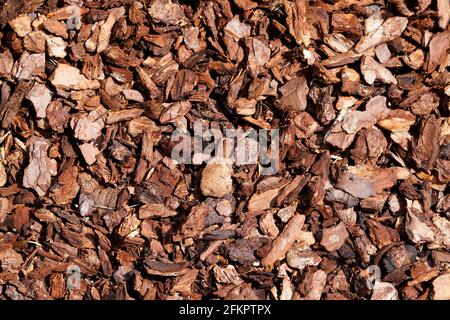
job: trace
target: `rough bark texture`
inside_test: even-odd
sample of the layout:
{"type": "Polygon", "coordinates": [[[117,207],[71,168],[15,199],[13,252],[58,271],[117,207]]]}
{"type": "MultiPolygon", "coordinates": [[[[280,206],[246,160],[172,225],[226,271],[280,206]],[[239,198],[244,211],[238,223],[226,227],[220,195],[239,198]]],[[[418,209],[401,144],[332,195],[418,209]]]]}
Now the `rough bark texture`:
{"type": "Polygon", "coordinates": [[[0,0],[0,299],[65,299],[69,300],[132,299],[241,299],[382,300],[449,299],[450,227],[450,10],[448,0],[396,1],[230,0],[183,1],[179,0],[58,0],[0,0]],[[210,136],[201,141],[202,153],[193,154],[197,144],[192,135],[197,127],[224,134],[218,145],[226,156],[235,155],[235,162],[205,150],[214,146],[210,136]],[[250,164],[243,161],[250,146],[276,160],[267,176],[268,160],[260,157],[250,164]],[[279,129],[279,140],[272,136],[266,144],[251,137],[252,129],[279,129]],[[242,135],[229,138],[225,131],[238,128],[242,135]]]}

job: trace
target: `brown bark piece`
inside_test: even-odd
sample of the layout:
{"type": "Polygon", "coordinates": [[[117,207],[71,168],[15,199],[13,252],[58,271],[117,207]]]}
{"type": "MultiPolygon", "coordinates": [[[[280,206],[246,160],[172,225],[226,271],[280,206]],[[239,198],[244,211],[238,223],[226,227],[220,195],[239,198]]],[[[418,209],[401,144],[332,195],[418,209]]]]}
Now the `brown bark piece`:
{"type": "Polygon", "coordinates": [[[395,287],[391,283],[385,282],[376,282],[372,293],[371,300],[398,300],[399,298],[398,293],[395,287]]]}
{"type": "Polygon", "coordinates": [[[207,299],[282,300],[415,300],[448,299],[448,264],[450,260],[450,195],[450,145],[449,0],[351,0],[331,1],[283,0],[147,0],[82,1],[78,0],[2,0],[0,8],[0,300],[50,299],[67,300],[203,300],[207,299]],[[369,285],[374,265],[380,267],[381,275],[369,285]],[[79,288],[74,282],[79,267],[79,288]]]}
{"type": "Polygon", "coordinates": [[[32,88],[27,92],[26,98],[32,102],[36,112],[36,116],[39,118],[46,118],[46,110],[52,99],[52,95],[50,90],[43,84],[36,82],[32,88]]]}
{"type": "Polygon", "coordinates": [[[34,137],[29,140],[29,158],[30,160],[28,166],[24,169],[23,186],[25,187],[34,189],[40,197],[41,196],[45,195],[51,184],[51,177],[57,174],[57,164],[55,160],[48,157],[47,152],[51,144],[46,139],[34,137]]]}
{"type": "Polygon", "coordinates": [[[306,299],[309,300],[320,300],[324,290],[326,283],[327,274],[322,270],[317,270],[313,275],[310,281],[307,286],[307,289],[308,293],[306,299]]]}
{"type": "Polygon", "coordinates": [[[20,107],[23,100],[28,92],[32,86],[32,82],[26,82],[24,81],[19,83],[14,92],[8,100],[0,112],[0,117],[2,121],[1,126],[5,128],[9,127],[17,113],[20,107]]]}
{"type": "Polygon", "coordinates": [[[408,205],[408,211],[406,223],[405,227],[408,235],[411,241],[415,243],[431,243],[436,240],[435,227],[431,222],[428,217],[424,214],[418,206],[417,202],[408,205]]]}
{"type": "Polygon", "coordinates": [[[361,71],[364,77],[365,81],[369,84],[373,84],[375,80],[379,80],[387,84],[397,84],[397,81],[393,74],[386,68],[382,65],[374,60],[371,56],[364,56],[361,60],[361,71]]]}
{"type": "Polygon", "coordinates": [[[67,40],[68,36],[67,25],[63,22],[51,18],[45,20],[42,25],[47,31],[55,35],[55,36],[62,37],[67,40]]]}
{"type": "Polygon", "coordinates": [[[50,37],[46,39],[47,48],[47,52],[50,57],[60,58],[64,58],[67,54],[66,49],[67,46],[63,38],[59,37],[50,37]]]}
{"type": "Polygon", "coordinates": [[[105,22],[101,25],[98,37],[97,48],[96,50],[98,54],[102,52],[108,47],[111,35],[112,29],[114,25],[119,18],[125,14],[125,10],[124,7],[118,7],[120,8],[116,8],[110,9],[108,17],[105,22]]]}
{"type": "Polygon", "coordinates": [[[349,236],[349,233],[348,233],[344,223],[340,222],[337,226],[325,229],[323,231],[321,242],[320,244],[328,251],[335,251],[341,248],[349,236]]]}
{"type": "Polygon", "coordinates": [[[450,31],[446,31],[444,32],[438,33],[433,36],[429,43],[429,50],[425,64],[425,68],[426,72],[431,73],[437,68],[441,69],[445,63],[447,55],[446,54],[450,46],[450,31]]]}
{"type": "Polygon", "coordinates": [[[164,205],[155,203],[156,204],[147,204],[143,206],[139,209],[139,217],[140,219],[153,218],[165,218],[177,215],[177,211],[171,210],[164,205]]]}
{"type": "Polygon", "coordinates": [[[52,186],[50,195],[57,204],[67,204],[71,202],[77,195],[80,188],[77,182],[78,173],[79,171],[78,167],[74,165],[74,159],[71,159],[64,165],[58,178],[57,184],[52,186]]]}
{"type": "Polygon", "coordinates": [[[437,157],[438,153],[438,145],[436,144],[437,138],[439,134],[439,122],[435,116],[430,116],[423,119],[420,124],[420,132],[419,136],[415,137],[412,142],[411,156],[418,168],[426,170],[431,170],[433,167],[437,157]]]}
{"type": "Polygon", "coordinates": [[[399,242],[400,240],[400,236],[396,230],[385,226],[378,222],[374,220],[368,220],[366,224],[369,228],[369,236],[372,243],[373,243],[380,249],[392,243],[399,242]]]}
{"type": "Polygon", "coordinates": [[[15,78],[20,81],[27,80],[33,80],[45,75],[45,53],[37,53],[29,54],[28,52],[24,52],[18,61],[14,64],[13,71],[12,71],[15,78]]]}
{"type": "Polygon", "coordinates": [[[153,21],[157,23],[163,23],[167,25],[174,25],[180,22],[184,17],[183,9],[179,4],[175,3],[170,0],[153,0],[150,5],[148,9],[149,14],[153,21]]]}
{"type": "Polygon", "coordinates": [[[443,274],[435,279],[433,282],[433,300],[449,300],[450,298],[450,292],[449,288],[450,284],[450,274],[443,274]]]}
{"type": "Polygon", "coordinates": [[[220,198],[232,192],[233,188],[233,184],[231,176],[232,172],[230,165],[219,163],[215,163],[211,162],[213,163],[208,163],[202,173],[201,183],[201,187],[202,193],[206,196],[211,196],[220,198]]]}
{"type": "Polygon", "coordinates": [[[82,141],[90,141],[100,136],[105,124],[105,118],[107,110],[101,106],[98,106],[95,110],[91,111],[88,115],[80,114],[76,117],[71,118],[70,125],[74,132],[74,137],[82,141]]]}
{"type": "Polygon", "coordinates": [[[288,110],[291,109],[295,110],[299,112],[304,110],[306,107],[306,102],[308,91],[308,87],[306,81],[303,77],[299,77],[288,82],[279,89],[281,93],[280,105],[288,110]]]}
{"type": "Polygon", "coordinates": [[[353,196],[359,198],[363,199],[375,195],[375,190],[374,192],[373,186],[370,180],[366,178],[358,176],[349,172],[339,174],[339,179],[336,187],[342,190],[347,192],[353,196]]]}
{"type": "Polygon", "coordinates": [[[356,44],[355,49],[357,53],[365,52],[367,50],[392,40],[396,38],[402,34],[406,27],[408,22],[408,19],[404,17],[391,17],[386,19],[382,25],[378,28],[361,38],[361,40],[356,44]]]}
{"type": "Polygon", "coordinates": [[[68,106],[64,106],[60,100],[54,100],[46,107],[46,115],[50,126],[52,130],[62,134],[67,126],[67,124],[70,119],[69,110],[68,106]]]}
{"type": "Polygon", "coordinates": [[[384,118],[389,114],[389,110],[386,106],[386,98],[382,96],[376,96],[367,103],[365,111],[354,111],[348,114],[343,120],[342,127],[347,133],[351,134],[356,133],[360,130],[364,128],[369,128],[373,125],[378,121],[384,118]]]}
{"type": "Polygon", "coordinates": [[[302,270],[308,266],[315,266],[319,265],[322,260],[322,258],[311,250],[307,250],[303,251],[294,248],[290,250],[289,250],[286,255],[287,262],[290,267],[302,270]]]}
{"type": "Polygon", "coordinates": [[[24,37],[29,33],[32,31],[31,23],[32,21],[31,17],[27,15],[23,15],[18,17],[11,21],[10,20],[10,25],[19,37],[23,38],[24,37]]]}
{"type": "Polygon", "coordinates": [[[90,80],[86,78],[81,74],[80,70],[76,68],[69,65],[60,63],[56,68],[54,72],[50,78],[51,83],[57,88],[68,90],[76,90],[97,89],[100,87],[100,83],[96,80],[90,80]]]}
{"type": "Polygon", "coordinates": [[[273,264],[277,261],[284,259],[287,252],[292,246],[297,239],[298,235],[298,231],[302,228],[305,218],[304,215],[296,214],[289,220],[282,232],[277,238],[273,241],[271,250],[268,253],[261,261],[263,266],[268,266],[273,264]]]}
{"type": "Polygon", "coordinates": [[[10,272],[14,272],[15,273],[19,272],[21,266],[23,262],[23,259],[21,255],[14,250],[10,248],[8,248],[0,250],[0,264],[1,268],[10,272]]]}

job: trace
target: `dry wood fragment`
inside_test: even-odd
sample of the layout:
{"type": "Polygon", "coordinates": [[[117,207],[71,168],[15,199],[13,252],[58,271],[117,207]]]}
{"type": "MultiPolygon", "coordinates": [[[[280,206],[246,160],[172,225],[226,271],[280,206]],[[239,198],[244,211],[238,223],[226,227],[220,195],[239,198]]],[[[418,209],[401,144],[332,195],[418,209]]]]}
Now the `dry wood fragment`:
{"type": "Polygon", "coordinates": [[[230,265],[225,268],[221,268],[217,266],[214,269],[214,274],[217,281],[218,282],[224,284],[228,284],[239,285],[243,283],[243,282],[233,265],[230,265]]]}
{"type": "MultiPolygon", "coordinates": [[[[109,1],[3,0],[0,5],[0,225],[0,300],[21,299],[97,300],[154,299],[312,299],[317,300],[448,299],[448,264],[450,260],[450,197],[447,193],[450,179],[450,144],[449,2],[445,0],[379,0],[311,1],[223,0],[187,1],[183,0],[109,1]],[[263,153],[251,165],[205,153],[192,153],[194,128],[201,123],[203,129],[271,130],[279,130],[279,149],[268,152],[276,157],[274,174],[265,176],[264,147],[252,139],[239,140],[263,153]],[[171,157],[180,146],[172,137],[179,132],[191,135],[184,142],[193,161],[184,163],[171,157]],[[82,280],[78,289],[71,288],[66,274],[68,267],[79,266],[82,280]],[[381,276],[372,289],[366,282],[370,265],[380,266],[381,276]]],[[[231,140],[224,140],[226,154],[244,155],[242,148],[230,150],[231,140]]],[[[214,142],[203,140],[202,147],[214,142]]]]}
{"type": "Polygon", "coordinates": [[[45,195],[51,184],[51,177],[57,174],[57,164],[55,160],[48,158],[47,151],[51,144],[46,139],[34,137],[29,140],[29,158],[30,160],[28,165],[24,171],[23,183],[24,187],[31,188],[35,190],[39,196],[45,195]]]}
{"type": "Polygon", "coordinates": [[[0,75],[4,77],[10,77],[14,63],[14,61],[11,52],[8,50],[4,51],[6,52],[0,53],[0,75]]]}
{"type": "Polygon", "coordinates": [[[389,70],[369,56],[364,56],[361,60],[361,71],[364,77],[365,81],[369,84],[373,84],[375,80],[379,80],[387,84],[397,84],[397,80],[389,70]]]}
{"type": "Polygon", "coordinates": [[[191,288],[193,283],[196,279],[198,275],[199,271],[195,269],[187,271],[183,276],[182,276],[178,279],[172,288],[172,291],[179,292],[180,292],[188,296],[192,294],[191,288]]]}
{"type": "Polygon", "coordinates": [[[157,23],[163,23],[169,25],[174,25],[180,22],[184,17],[183,8],[177,3],[175,3],[170,0],[155,0],[151,2],[148,10],[150,17],[157,23]]]}
{"type": "Polygon", "coordinates": [[[126,89],[122,91],[122,92],[127,100],[129,100],[139,102],[144,102],[144,98],[140,92],[136,90],[128,89],[126,89]]]}
{"type": "Polygon", "coordinates": [[[324,42],[328,45],[334,50],[341,53],[345,53],[346,52],[352,48],[354,44],[351,40],[346,39],[344,35],[340,34],[329,34],[324,38],[324,42]]]}
{"type": "Polygon", "coordinates": [[[17,252],[11,248],[3,248],[0,252],[0,265],[2,269],[10,272],[18,273],[23,262],[23,259],[21,255],[17,252]]]}
{"type": "Polygon", "coordinates": [[[339,179],[336,187],[343,190],[347,192],[353,196],[359,198],[366,198],[375,194],[372,183],[369,179],[362,177],[356,175],[348,172],[349,173],[342,173],[339,175],[339,179]]]}
{"type": "Polygon", "coordinates": [[[308,7],[307,1],[303,0],[297,0],[293,2],[286,2],[284,3],[287,16],[287,21],[289,31],[299,45],[303,45],[308,46],[310,42],[310,33],[309,29],[305,27],[306,25],[306,18],[308,7]]]}
{"type": "Polygon", "coordinates": [[[450,281],[450,274],[443,274],[435,279],[433,282],[433,299],[436,300],[449,300],[450,298],[450,293],[449,289],[450,281]]]}
{"type": "Polygon", "coordinates": [[[408,132],[411,126],[415,123],[416,119],[413,114],[405,110],[399,109],[394,110],[390,111],[387,117],[378,121],[377,124],[384,129],[388,130],[395,133],[398,132],[408,132]]]}
{"type": "Polygon", "coordinates": [[[202,173],[201,183],[201,187],[202,193],[206,196],[211,196],[220,198],[232,192],[233,188],[233,184],[231,176],[232,172],[232,168],[225,163],[216,163],[212,162],[208,163],[202,173]]]}
{"type": "Polygon", "coordinates": [[[436,278],[439,274],[439,269],[436,267],[430,267],[427,262],[419,262],[414,265],[414,266],[411,272],[411,274],[413,278],[414,279],[410,281],[409,280],[408,285],[413,285],[436,278]]]}
{"type": "Polygon", "coordinates": [[[317,266],[322,260],[322,258],[311,250],[308,250],[302,251],[298,249],[294,248],[290,250],[289,250],[286,255],[287,262],[290,267],[295,268],[301,270],[308,266],[317,266]]]}
{"type": "Polygon", "coordinates": [[[374,286],[371,298],[371,300],[397,300],[399,299],[397,290],[396,289],[391,283],[385,282],[376,282],[374,286]]]}
{"type": "Polygon", "coordinates": [[[380,249],[392,243],[398,242],[400,241],[400,237],[396,230],[385,226],[378,222],[374,220],[368,220],[366,224],[369,228],[369,236],[372,242],[380,249]]]}
{"type": "Polygon", "coordinates": [[[408,22],[408,19],[404,17],[390,17],[384,21],[382,25],[378,28],[361,38],[361,40],[356,44],[355,49],[357,53],[360,53],[381,44],[392,40],[396,38],[402,34],[406,27],[408,22]]]}
{"type": "Polygon", "coordinates": [[[449,38],[450,31],[446,31],[444,32],[438,33],[433,36],[429,43],[429,50],[425,64],[425,70],[429,73],[433,72],[437,68],[441,69],[446,62],[446,53],[450,45],[450,36],[449,38]]]}
{"type": "Polygon", "coordinates": [[[376,56],[379,61],[379,62],[383,64],[388,62],[389,61],[391,57],[391,53],[386,43],[380,45],[375,48],[375,52],[376,56]]]}
{"type": "Polygon", "coordinates": [[[187,272],[187,263],[183,262],[162,262],[149,259],[145,261],[145,266],[147,273],[152,275],[165,276],[171,277],[183,275],[187,272]]]}
{"type": "Polygon", "coordinates": [[[333,251],[337,250],[342,247],[342,246],[349,236],[345,224],[341,222],[337,226],[325,229],[324,228],[321,241],[321,245],[328,251],[333,251]]]}
{"type": "Polygon", "coordinates": [[[67,25],[63,22],[51,18],[45,20],[42,25],[47,31],[57,36],[62,37],[65,39],[69,38],[68,37],[68,29],[67,25]]]}
{"type": "Polygon", "coordinates": [[[66,44],[62,37],[50,37],[46,39],[47,48],[47,52],[50,57],[60,58],[64,58],[67,54],[66,49],[66,44]]]}
{"type": "Polygon", "coordinates": [[[237,41],[242,38],[244,38],[250,36],[251,27],[248,25],[240,21],[239,15],[235,15],[227,24],[224,29],[225,34],[227,34],[232,37],[233,37],[235,41],[237,41]]]}
{"type": "Polygon", "coordinates": [[[302,228],[305,218],[304,215],[296,214],[289,220],[282,232],[277,238],[273,241],[271,250],[268,253],[261,261],[262,265],[265,266],[271,265],[277,261],[283,259],[286,253],[292,246],[297,239],[298,235],[298,231],[302,228]]]}
{"type": "Polygon", "coordinates": [[[62,273],[55,273],[50,276],[50,294],[53,299],[60,299],[64,297],[65,289],[65,281],[63,276],[62,273]]]}
{"type": "Polygon", "coordinates": [[[101,25],[98,37],[97,48],[96,50],[98,54],[99,53],[103,52],[107,47],[109,45],[109,41],[111,36],[112,29],[114,25],[119,18],[119,17],[123,16],[125,12],[125,8],[124,7],[120,7],[118,8],[110,9],[108,17],[105,22],[101,25]]]}
{"type": "Polygon", "coordinates": [[[52,99],[52,95],[50,90],[43,84],[36,82],[32,88],[27,92],[26,98],[32,102],[35,109],[36,115],[39,118],[46,118],[46,110],[52,99]]]}
{"type": "Polygon", "coordinates": [[[59,133],[63,133],[65,128],[70,118],[69,111],[70,108],[67,106],[63,106],[61,100],[54,100],[46,107],[46,116],[48,120],[50,126],[52,130],[59,133]]]}
{"type": "Polygon", "coordinates": [[[181,118],[189,111],[191,107],[191,103],[188,101],[179,101],[168,105],[165,110],[162,111],[159,119],[162,124],[166,124],[166,123],[175,121],[177,119],[181,118]]]}
{"type": "Polygon", "coordinates": [[[144,109],[125,109],[127,110],[110,111],[107,116],[106,123],[109,124],[117,123],[117,122],[135,119],[144,113],[144,109]]]}
{"type": "Polygon", "coordinates": [[[162,204],[158,204],[156,203],[154,204],[147,204],[143,206],[139,209],[139,218],[141,219],[145,219],[150,217],[159,218],[164,218],[173,216],[177,215],[177,211],[171,210],[162,204]]]}
{"type": "Polygon", "coordinates": [[[22,38],[32,31],[31,22],[32,22],[32,18],[28,15],[23,15],[18,17],[11,21],[10,22],[11,26],[18,36],[22,38]]]}
{"type": "Polygon", "coordinates": [[[149,92],[151,98],[155,98],[159,96],[160,92],[158,88],[153,81],[148,73],[145,69],[141,67],[137,67],[136,71],[138,72],[140,79],[149,92]]]}
{"type": "Polygon", "coordinates": [[[384,190],[392,187],[396,184],[398,180],[403,180],[409,177],[411,173],[409,169],[401,167],[379,168],[373,168],[375,167],[360,165],[362,166],[349,166],[348,171],[360,177],[367,178],[369,179],[373,188],[374,192],[380,192],[384,190]]]}
{"type": "Polygon", "coordinates": [[[31,88],[33,83],[31,82],[27,82],[23,81],[18,84],[14,92],[8,100],[4,105],[4,106],[0,112],[1,124],[3,128],[9,127],[17,113],[25,96],[31,88]]]}
{"type": "MultiPolygon", "coordinates": [[[[7,176],[6,171],[4,164],[0,162],[0,187],[2,187],[6,184],[7,180],[7,176]]],[[[7,207],[4,202],[6,199],[6,203],[8,203],[7,200],[8,199],[2,198],[3,204],[2,209],[4,210],[0,210],[0,212],[5,211],[8,206],[7,207]]]]}
{"type": "Polygon", "coordinates": [[[344,119],[342,124],[342,128],[349,134],[356,133],[363,128],[368,128],[378,121],[384,118],[389,114],[389,110],[386,106],[386,98],[381,96],[376,96],[371,99],[366,105],[366,111],[354,111],[346,115],[344,119]]]}
{"type": "Polygon", "coordinates": [[[441,29],[446,29],[447,26],[450,20],[450,4],[448,1],[442,0],[437,0],[437,7],[439,18],[438,24],[441,29]]]}
{"type": "Polygon", "coordinates": [[[51,190],[51,195],[50,195],[57,204],[66,204],[71,202],[77,195],[80,188],[77,182],[78,172],[79,171],[78,167],[74,165],[74,160],[72,159],[67,162],[61,170],[61,172],[58,177],[58,181],[56,185],[52,185],[51,190]]]}
{"type": "Polygon", "coordinates": [[[433,116],[428,116],[422,120],[420,124],[421,128],[419,136],[415,137],[412,142],[412,149],[411,156],[417,167],[426,170],[430,170],[436,160],[438,151],[438,146],[434,143],[436,140],[439,133],[439,123],[437,119],[433,116]]]}
{"type": "Polygon", "coordinates": [[[308,92],[308,87],[306,81],[303,77],[299,77],[288,82],[283,86],[279,89],[281,93],[280,105],[284,108],[289,109],[293,109],[299,111],[303,111],[306,107],[306,100],[308,92]]]}
{"type": "Polygon", "coordinates": [[[431,222],[429,218],[421,211],[420,205],[416,202],[409,202],[408,207],[408,212],[406,226],[406,231],[409,237],[413,242],[418,243],[433,242],[436,236],[435,233],[435,226],[431,222]]]}
{"type": "Polygon", "coordinates": [[[29,54],[28,52],[24,52],[18,61],[15,63],[12,71],[15,78],[20,81],[25,80],[31,80],[36,79],[39,77],[44,76],[45,72],[45,53],[39,53],[29,54]]]}
{"type": "Polygon", "coordinates": [[[311,300],[320,300],[322,294],[325,287],[327,275],[323,270],[317,270],[313,275],[309,283],[307,288],[308,292],[306,299],[311,300]]]}
{"type": "Polygon", "coordinates": [[[66,90],[76,90],[97,89],[100,87],[100,83],[96,80],[90,80],[86,78],[81,74],[80,70],[76,68],[66,64],[59,63],[54,72],[50,78],[51,83],[57,88],[60,88],[66,90]]]}
{"type": "Polygon", "coordinates": [[[71,118],[70,125],[74,133],[74,137],[82,141],[90,141],[100,136],[105,124],[105,118],[107,110],[101,106],[99,106],[87,115],[83,114],[79,114],[76,116],[71,118]]]}

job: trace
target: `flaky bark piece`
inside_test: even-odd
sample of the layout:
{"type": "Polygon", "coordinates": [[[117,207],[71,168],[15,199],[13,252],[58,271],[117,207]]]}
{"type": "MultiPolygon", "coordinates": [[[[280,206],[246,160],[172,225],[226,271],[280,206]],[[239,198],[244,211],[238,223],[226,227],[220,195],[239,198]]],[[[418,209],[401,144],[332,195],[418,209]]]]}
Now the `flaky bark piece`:
{"type": "Polygon", "coordinates": [[[426,170],[431,170],[438,156],[439,149],[438,140],[440,128],[440,121],[433,115],[432,115],[425,118],[423,118],[420,124],[420,132],[418,136],[414,138],[412,143],[411,150],[411,158],[415,163],[418,168],[426,170]]]}
{"type": "Polygon", "coordinates": [[[273,241],[271,250],[269,252],[261,261],[262,265],[265,266],[273,265],[276,261],[284,259],[287,252],[292,246],[295,242],[300,234],[300,231],[304,223],[305,219],[305,215],[295,214],[289,221],[280,235],[273,241]]]}
{"type": "Polygon", "coordinates": [[[385,43],[394,39],[401,35],[406,28],[408,21],[407,17],[392,17],[387,19],[382,25],[374,31],[361,38],[359,42],[355,45],[355,51],[358,53],[364,52],[370,49],[375,47],[380,44],[385,43]]]}
{"type": "Polygon", "coordinates": [[[17,113],[20,107],[25,96],[31,88],[34,82],[29,82],[21,81],[17,86],[14,92],[7,102],[3,109],[2,109],[0,113],[1,123],[2,127],[5,128],[9,127],[17,113]]]}
{"type": "Polygon", "coordinates": [[[33,137],[28,140],[29,146],[29,155],[30,161],[28,166],[24,169],[23,183],[24,187],[34,189],[39,196],[44,196],[51,185],[51,177],[57,174],[57,164],[55,160],[48,158],[47,151],[51,144],[45,138],[33,137]]]}

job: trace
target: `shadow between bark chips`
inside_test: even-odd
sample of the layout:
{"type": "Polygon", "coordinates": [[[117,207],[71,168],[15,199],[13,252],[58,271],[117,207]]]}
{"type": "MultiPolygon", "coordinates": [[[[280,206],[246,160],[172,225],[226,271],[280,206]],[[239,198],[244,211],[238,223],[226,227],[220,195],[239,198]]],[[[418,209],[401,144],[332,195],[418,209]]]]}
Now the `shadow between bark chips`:
{"type": "MultiPolygon", "coordinates": [[[[207,0],[193,1],[171,0],[4,0],[0,2],[0,300],[173,300],[156,306],[179,318],[268,318],[294,306],[278,300],[450,300],[450,26],[450,2],[446,0],[207,0]]],[[[311,301],[301,301],[295,307],[314,306],[311,301]]]]}

